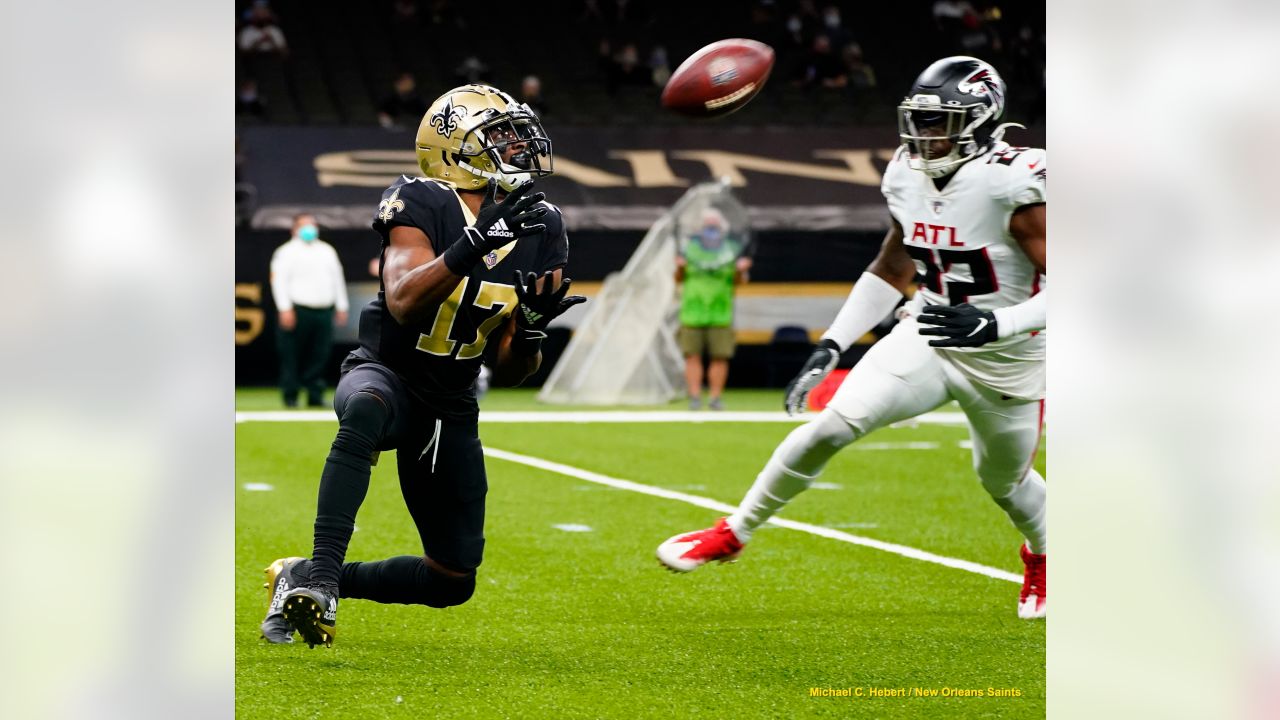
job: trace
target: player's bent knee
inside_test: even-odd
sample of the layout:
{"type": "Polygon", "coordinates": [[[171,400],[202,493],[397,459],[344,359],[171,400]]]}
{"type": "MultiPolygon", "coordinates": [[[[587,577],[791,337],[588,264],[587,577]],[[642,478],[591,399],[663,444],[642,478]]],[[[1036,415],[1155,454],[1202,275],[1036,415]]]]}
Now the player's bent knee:
{"type": "Polygon", "coordinates": [[[994,463],[976,463],[975,468],[984,488],[998,503],[1010,495],[1021,481],[1025,473],[1025,467],[1007,467],[994,463]]]}
{"type": "Polygon", "coordinates": [[[825,410],[817,418],[793,430],[780,446],[777,455],[783,466],[791,472],[811,479],[821,472],[826,463],[842,448],[855,440],[858,435],[854,430],[841,416],[830,410],[825,410]]]}
{"type": "Polygon", "coordinates": [[[832,451],[839,450],[853,442],[862,435],[857,429],[835,411],[827,408],[809,425],[812,432],[812,439],[814,443],[832,451]]]}
{"type": "Polygon", "coordinates": [[[444,608],[461,605],[467,602],[474,593],[476,585],[476,572],[472,571],[468,574],[463,576],[451,575],[437,570],[428,566],[426,570],[426,582],[422,592],[422,604],[435,608],[444,608]]]}
{"type": "Polygon", "coordinates": [[[381,439],[390,416],[390,412],[386,403],[379,397],[369,392],[357,391],[346,398],[339,419],[339,430],[332,446],[332,454],[340,455],[349,454],[361,458],[370,457],[381,439]]]}

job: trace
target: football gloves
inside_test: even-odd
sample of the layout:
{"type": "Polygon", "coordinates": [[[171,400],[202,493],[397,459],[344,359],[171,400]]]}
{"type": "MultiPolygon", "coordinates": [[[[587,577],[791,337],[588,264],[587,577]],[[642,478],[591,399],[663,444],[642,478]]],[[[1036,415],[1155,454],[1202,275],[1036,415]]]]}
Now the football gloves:
{"type": "Polygon", "coordinates": [[[516,326],[512,339],[512,350],[522,355],[531,355],[539,352],[541,342],[546,336],[546,329],[550,322],[575,305],[586,302],[587,298],[579,295],[566,297],[572,280],[564,278],[558,288],[554,287],[554,276],[551,271],[544,274],[542,288],[538,288],[538,275],[530,271],[526,276],[517,270],[514,274],[514,286],[519,304],[515,312],[516,326]]]}
{"type": "Polygon", "coordinates": [[[954,306],[934,305],[926,306],[918,316],[918,322],[929,327],[922,327],[919,331],[920,335],[939,336],[940,339],[930,340],[928,344],[934,347],[978,347],[998,339],[997,321],[993,312],[981,310],[967,303],[954,306]]]}
{"type": "Polygon", "coordinates": [[[535,206],[546,198],[542,192],[527,195],[534,183],[528,182],[518,187],[506,195],[502,202],[496,202],[496,183],[491,183],[489,202],[482,208],[473,226],[464,227],[464,233],[443,254],[444,263],[454,275],[464,276],[486,255],[516,239],[541,232],[546,229],[545,224],[532,224],[547,213],[547,208],[535,206]]]}
{"type": "Polygon", "coordinates": [[[836,367],[841,354],[837,343],[829,339],[823,339],[817,345],[797,376],[788,384],[784,401],[784,407],[788,415],[795,415],[804,411],[809,393],[836,367]]]}

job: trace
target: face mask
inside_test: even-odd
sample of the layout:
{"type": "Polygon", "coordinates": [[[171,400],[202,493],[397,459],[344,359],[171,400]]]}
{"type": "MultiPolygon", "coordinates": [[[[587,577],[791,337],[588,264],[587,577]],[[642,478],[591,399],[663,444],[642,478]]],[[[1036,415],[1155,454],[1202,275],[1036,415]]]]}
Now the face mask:
{"type": "Polygon", "coordinates": [[[713,243],[721,239],[722,233],[721,229],[717,227],[704,227],[701,232],[701,236],[704,242],[713,243]]]}
{"type": "Polygon", "coordinates": [[[299,228],[297,235],[297,237],[305,242],[311,242],[318,239],[318,228],[314,225],[308,224],[299,228]]]}

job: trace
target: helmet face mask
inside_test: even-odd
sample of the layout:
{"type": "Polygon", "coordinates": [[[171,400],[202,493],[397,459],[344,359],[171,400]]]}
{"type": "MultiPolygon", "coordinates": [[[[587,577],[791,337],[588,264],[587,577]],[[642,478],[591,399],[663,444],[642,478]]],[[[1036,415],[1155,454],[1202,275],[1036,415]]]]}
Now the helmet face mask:
{"type": "Polygon", "coordinates": [[[481,126],[474,133],[480,151],[471,155],[485,154],[506,173],[548,174],[552,172],[551,144],[535,115],[524,104],[481,126]]]}
{"type": "Polygon", "coordinates": [[[461,190],[481,190],[494,183],[507,192],[537,176],[553,173],[552,145],[537,117],[526,104],[519,103],[502,91],[483,85],[467,85],[449,91],[435,101],[424,117],[418,131],[416,147],[419,164],[425,176],[450,183],[461,190]]]}
{"type": "Polygon", "coordinates": [[[900,138],[907,146],[910,153],[909,166],[931,177],[943,177],[977,155],[980,148],[974,131],[991,117],[989,107],[979,103],[964,106],[942,104],[937,96],[917,95],[899,105],[898,121],[900,138]]]}
{"type": "Polygon", "coordinates": [[[1003,112],[1005,89],[1003,81],[989,64],[972,57],[956,56],[936,61],[917,78],[911,92],[898,107],[899,136],[910,152],[909,166],[933,178],[943,177],[953,172],[961,165],[982,154],[991,143],[1001,137],[1004,127],[994,125],[1003,112]]]}

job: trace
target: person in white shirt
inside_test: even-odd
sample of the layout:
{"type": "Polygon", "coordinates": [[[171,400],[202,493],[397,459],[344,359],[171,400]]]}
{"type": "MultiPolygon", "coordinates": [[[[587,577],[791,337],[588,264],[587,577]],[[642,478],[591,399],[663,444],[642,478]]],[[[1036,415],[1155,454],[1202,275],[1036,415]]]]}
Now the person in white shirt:
{"type": "Polygon", "coordinates": [[[257,5],[250,14],[249,23],[240,30],[237,39],[237,47],[242,53],[277,55],[283,57],[288,54],[288,46],[282,30],[276,25],[274,16],[270,9],[263,5],[257,5]]]}
{"type": "Polygon", "coordinates": [[[271,289],[278,314],[277,346],[280,365],[280,385],[286,407],[297,407],[300,388],[306,390],[309,407],[323,406],[324,369],[331,350],[334,325],[346,325],[348,318],[348,299],[342,266],[334,247],[319,239],[319,231],[313,216],[302,213],[294,218],[292,238],[274,252],[270,266],[271,289]]]}

